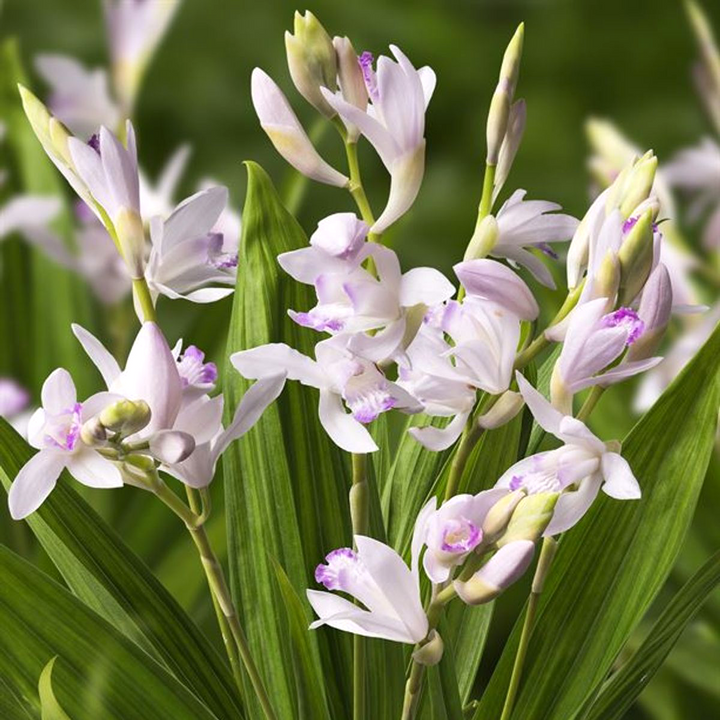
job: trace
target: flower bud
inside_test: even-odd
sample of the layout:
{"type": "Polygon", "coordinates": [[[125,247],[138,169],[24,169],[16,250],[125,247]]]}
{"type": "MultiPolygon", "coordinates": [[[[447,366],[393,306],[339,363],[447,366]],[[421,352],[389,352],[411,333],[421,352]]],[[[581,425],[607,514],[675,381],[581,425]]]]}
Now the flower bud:
{"type": "Polygon", "coordinates": [[[145,256],[146,251],[144,227],[141,216],[131,208],[122,207],[113,219],[113,223],[121,250],[132,279],[139,279],[144,276],[145,256]]]}
{"type": "Polygon", "coordinates": [[[68,139],[71,135],[63,123],[51,116],[48,125],[48,129],[52,145],[57,154],[72,168],[74,165],[68,147],[68,139]]]}
{"type": "Polygon", "coordinates": [[[619,207],[624,218],[628,218],[642,202],[648,199],[653,185],[657,169],[658,160],[650,151],[632,167],[627,180],[619,207]]]}
{"type": "Polygon", "coordinates": [[[192,435],[181,431],[163,430],[154,434],[149,441],[149,448],[152,455],[163,463],[171,465],[181,462],[189,457],[195,449],[195,440],[192,435]]]}
{"type": "Polygon", "coordinates": [[[607,252],[600,265],[593,282],[592,291],[592,299],[603,297],[606,298],[615,298],[619,290],[621,278],[621,265],[617,253],[611,250],[607,252]]]}
{"type": "Polygon", "coordinates": [[[492,98],[488,115],[486,135],[487,139],[487,148],[486,163],[493,166],[497,164],[501,147],[507,131],[511,100],[510,88],[507,80],[501,78],[492,98]]]}
{"type": "Polygon", "coordinates": [[[524,41],[524,23],[521,22],[506,49],[501,66],[500,79],[506,79],[510,90],[511,99],[514,95],[518,80],[524,41]]]}
{"type": "Polygon", "coordinates": [[[98,417],[96,416],[83,423],[80,434],[81,441],[86,445],[90,447],[103,444],[107,439],[107,430],[98,417]]]}
{"type": "Polygon", "coordinates": [[[485,542],[489,544],[494,542],[505,531],[518,504],[527,494],[522,490],[516,490],[507,494],[490,509],[485,518],[482,527],[482,531],[485,542]]]}
{"type": "Polygon", "coordinates": [[[140,454],[128,456],[120,466],[120,470],[124,483],[145,489],[152,489],[157,480],[157,474],[154,460],[148,456],[140,454]]]}
{"type": "Polygon", "coordinates": [[[644,323],[644,333],[630,346],[626,358],[628,362],[646,359],[653,356],[662,339],[668,324],[672,311],[673,295],[670,277],[667,269],[661,262],[651,274],[643,290],[637,314],[644,323]]]}
{"type": "Polygon", "coordinates": [[[131,435],[142,429],[150,422],[151,414],[150,408],[146,402],[141,400],[136,401],[122,400],[114,403],[103,410],[99,416],[100,423],[107,429],[125,436],[131,435]]]}
{"type": "Polygon", "coordinates": [[[648,209],[642,214],[629,231],[623,242],[618,255],[621,267],[621,275],[619,304],[628,305],[641,291],[651,271],[653,262],[653,241],[654,233],[652,215],[652,210],[648,209]]]}
{"type": "Polygon", "coordinates": [[[491,215],[487,215],[476,226],[475,230],[464,255],[464,261],[485,258],[493,249],[499,237],[499,230],[497,221],[495,217],[491,215]]]}
{"type": "Polygon", "coordinates": [[[453,585],[459,597],[466,603],[470,605],[477,605],[486,603],[491,601],[501,594],[504,590],[520,578],[531,562],[534,554],[534,542],[529,540],[516,540],[503,546],[467,581],[456,580],[453,585]]]}
{"type": "Polygon", "coordinates": [[[357,54],[350,40],[346,37],[335,37],[332,42],[336,53],[338,78],[339,83],[343,98],[349,103],[362,110],[366,109],[368,102],[368,94],[357,54]]]}
{"type": "Polygon", "coordinates": [[[499,152],[497,166],[494,181],[493,200],[498,196],[508,177],[524,133],[527,116],[526,102],[521,99],[511,105],[506,132],[499,152]]]}
{"type": "Polygon", "coordinates": [[[520,540],[535,542],[544,532],[552,518],[555,506],[559,497],[559,493],[544,492],[529,495],[520,500],[503,535],[497,542],[498,547],[502,547],[520,540]]]}
{"type": "Polygon", "coordinates": [[[425,666],[430,666],[438,664],[442,658],[444,650],[444,644],[442,638],[436,630],[431,630],[428,641],[412,653],[413,660],[418,663],[425,666]]]}
{"type": "Polygon", "coordinates": [[[481,427],[487,429],[494,429],[502,426],[511,421],[523,407],[524,401],[520,393],[508,390],[502,394],[489,411],[478,418],[476,423],[481,427]]]}
{"type": "Polygon", "coordinates": [[[334,92],[336,88],[337,64],[335,49],[332,40],[322,25],[310,11],[306,11],[305,16],[296,11],[294,19],[294,35],[286,31],[285,35],[286,49],[289,69],[294,84],[303,97],[319,111],[329,118],[335,117],[336,112],[323,97],[320,88],[325,87],[334,92]]]}

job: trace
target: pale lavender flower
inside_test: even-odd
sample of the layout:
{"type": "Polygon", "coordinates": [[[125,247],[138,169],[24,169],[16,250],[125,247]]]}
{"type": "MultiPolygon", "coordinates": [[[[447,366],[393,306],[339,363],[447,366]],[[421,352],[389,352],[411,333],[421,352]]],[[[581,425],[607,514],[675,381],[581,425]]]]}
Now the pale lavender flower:
{"type": "MultiPolygon", "coordinates": [[[[177,148],[164,165],[154,183],[150,182],[141,169],[139,171],[139,182],[140,204],[144,222],[149,223],[153,217],[160,216],[164,220],[171,214],[175,206],[175,198],[178,186],[187,164],[191,151],[190,145],[185,144],[177,148]]],[[[209,187],[218,184],[213,182],[209,187]]]]}
{"type": "Polygon", "coordinates": [[[426,637],[429,626],[420,595],[419,578],[419,557],[422,545],[416,528],[412,543],[412,567],[408,568],[402,558],[390,547],[376,540],[362,536],[354,536],[357,551],[346,548],[337,549],[326,556],[326,563],[318,566],[315,573],[316,581],[324,585],[328,590],[346,593],[362,604],[357,605],[331,592],[307,590],[307,597],[319,619],[309,625],[311,629],[326,625],[345,632],[415,645],[426,637]]]}
{"type": "Polygon", "coordinates": [[[589,508],[601,488],[607,495],[616,499],[638,499],[642,493],[628,464],[614,449],[616,444],[606,444],[598,438],[579,420],[558,411],[518,372],[516,376],[520,390],[537,423],[564,443],[561,448],[535,454],[518,462],[506,471],[496,483],[496,487],[512,490],[522,489],[529,493],[561,492],[553,516],[544,534],[548,536],[557,535],[575,525],[589,508]]]}
{"type": "Polygon", "coordinates": [[[220,284],[234,286],[237,262],[234,239],[230,239],[231,248],[226,247],[224,235],[214,230],[228,199],[227,188],[216,187],[199,192],[182,202],[165,221],[156,216],[151,222],[151,233],[152,247],[145,272],[145,277],[154,296],[161,294],[174,299],[182,298],[199,303],[213,302],[233,293],[233,287],[218,288],[205,286],[220,284]]]}
{"type": "Polygon", "coordinates": [[[252,101],[262,127],[281,156],[300,173],[319,182],[340,187],[346,186],[350,180],[322,159],[304,130],[286,98],[275,82],[262,69],[256,68],[252,71],[251,84],[252,101]]]}
{"type": "Polygon", "coordinates": [[[119,108],[112,98],[110,93],[107,73],[104,69],[96,68],[90,71],[74,58],[59,54],[42,54],[35,59],[35,65],[40,75],[50,86],[50,96],[48,104],[53,114],[67,126],[72,133],[87,139],[101,126],[117,127],[121,119],[119,108]]]}
{"type": "Polygon", "coordinates": [[[10,378],[0,378],[0,417],[4,418],[9,420],[18,415],[28,407],[30,400],[30,396],[27,390],[14,380],[10,378]]]}
{"type": "Polygon", "coordinates": [[[82,403],[78,402],[74,384],[68,372],[63,369],[56,369],[46,380],[42,389],[42,406],[33,415],[28,424],[28,442],[39,451],[20,470],[11,487],[8,497],[10,512],[14,519],[21,519],[37,510],[53,489],[62,470],[66,468],[77,481],[89,487],[102,488],[120,487],[123,483],[118,467],[81,442],[80,431],[83,423],[94,416],[118,397],[110,393],[98,393],[82,403]]]}
{"type": "Polygon", "coordinates": [[[506,495],[507,491],[500,488],[484,491],[476,495],[465,494],[457,495],[437,507],[437,498],[433,497],[425,506],[418,516],[416,523],[416,531],[427,549],[423,557],[423,565],[425,572],[433,583],[439,584],[447,581],[453,568],[463,563],[468,556],[483,540],[482,524],[487,514],[496,502],[506,495]]]}
{"type": "Polygon", "coordinates": [[[564,242],[571,238],[579,223],[577,219],[571,216],[556,212],[562,206],[546,201],[524,201],[526,190],[516,190],[497,213],[498,238],[491,252],[492,256],[505,258],[516,264],[526,267],[539,282],[553,289],[555,284],[551,274],[541,260],[525,248],[537,248],[546,253],[549,242],[564,242]]]}
{"type": "Polygon", "coordinates": [[[397,46],[390,45],[395,61],[385,55],[377,59],[377,74],[372,67],[373,57],[367,52],[359,57],[371,106],[367,111],[324,88],[323,93],[325,99],[346,122],[358,128],[374,147],[391,176],[390,194],[386,207],[371,229],[372,233],[381,233],[408,211],[417,197],[424,173],[425,151],[425,113],[436,84],[436,74],[427,66],[417,71],[397,46]]]}
{"type": "Polygon", "coordinates": [[[373,363],[355,355],[347,347],[347,337],[338,336],[318,343],[315,349],[316,361],[281,343],[270,344],[235,353],[230,359],[234,367],[247,379],[260,379],[285,374],[290,379],[320,390],[319,407],[320,422],[333,441],[345,451],[357,453],[368,453],[379,449],[364,425],[373,421],[382,413],[394,408],[409,413],[419,412],[422,408],[416,400],[395,383],[388,380],[373,363]],[[346,412],[343,402],[350,412],[346,412]]]}

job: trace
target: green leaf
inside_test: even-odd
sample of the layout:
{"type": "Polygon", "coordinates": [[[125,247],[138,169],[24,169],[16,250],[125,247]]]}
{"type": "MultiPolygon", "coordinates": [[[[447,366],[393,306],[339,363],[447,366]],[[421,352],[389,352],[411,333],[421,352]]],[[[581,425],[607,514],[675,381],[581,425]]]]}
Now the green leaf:
{"type": "Polygon", "coordinates": [[[720,551],[707,561],[667,605],[643,643],[629,660],[611,676],[582,720],[620,720],[659,669],[683,632],[710,594],[720,584],[720,551]]]}
{"type": "Polygon", "coordinates": [[[180,720],[218,720],[198,699],[159,664],[58,584],[7,549],[0,547],[0,620],[3,630],[0,636],[0,676],[23,696],[35,696],[37,679],[53,654],[64,658],[54,675],[53,683],[60,702],[71,717],[86,718],[153,720],[164,717],[180,720]]]}
{"type": "MultiPolygon", "coordinates": [[[[623,445],[623,454],[642,486],[643,496],[639,501],[619,501],[601,496],[586,517],[563,538],[542,599],[513,720],[566,720],[576,713],[604,680],[618,654],[660,590],[672,568],[692,518],[713,448],[720,395],[720,330],[716,329],[713,335],[656,404],[633,429],[623,445]]],[[[518,624],[483,697],[475,720],[495,720],[500,714],[519,637],[518,624]]]]}
{"type": "Polygon", "coordinates": [[[304,605],[280,565],[274,561],[275,576],[288,617],[292,641],[293,658],[296,671],[296,685],[298,696],[298,717],[309,720],[331,719],[324,690],[324,678],[319,671],[320,665],[316,646],[311,642],[308,628],[310,621],[304,605]]]}
{"type": "Polygon", "coordinates": [[[62,708],[55,696],[52,685],[52,674],[54,665],[57,659],[57,655],[47,663],[40,676],[38,687],[41,709],[41,714],[42,720],[71,720],[62,708]]]}
{"type": "MultiPolygon", "coordinates": [[[[71,589],[81,600],[146,650],[157,656],[220,717],[235,718],[241,713],[241,706],[230,671],[200,631],[139,558],[126,547],[121,539],[72,489],[68,475],[64,473],[55,489],[38,511],[29,516],[27,522],[71,589]]],[[[32,453],[28,446],[4,420],[0,420],[0,480],[6,489],[32,453]]],[[[146,503],[157,502],[147,494],[146,503]]],[[[134,492],[125,487],[120,491],[105,492],[134,492]]],[[[190,543],[185,539],[190,554],[190,543]]]]}
{"type": "MultiPolygon", "coordinates": [[[[274,576],[273,560],[282,566],[292,587],[301,598],[314,581],[311,572],[330,550],[351,543],[348,500],[349,462],[327,437],[317,418],[317,392],[293,382],[289,383],[278,401],[265,412],[258,425],[223,455],[228,525],[228,548],[232,590],[248,634],[249,644],[267,685],[271,688],[276,711],[283,718],[298,717],[295,676],[291,653],[292,637],[287,616],[273,583],[267,580],[274,576]]],[[[288,308],[307,309],[313,305],[312,290],[281,272],[276,255],[308,245],[302,229],[282,205],[268,176],[256,163],[247,163],[248,187],[244,206],[238,277],[226,355],[269,342],[284,342],[311,356],[319,335],[296,325],[287,315],[288,308]]],[[[333,717],[345,716],[350,692],[351,644],[348,635],[324,629],[310,635],[310,643],[319,645],[322,664],[315,669],[327,679],[327,695],[333,717]]],[[[249,384],[228,364],[224,380],[227,413],[232,413],[249,384]]]]}

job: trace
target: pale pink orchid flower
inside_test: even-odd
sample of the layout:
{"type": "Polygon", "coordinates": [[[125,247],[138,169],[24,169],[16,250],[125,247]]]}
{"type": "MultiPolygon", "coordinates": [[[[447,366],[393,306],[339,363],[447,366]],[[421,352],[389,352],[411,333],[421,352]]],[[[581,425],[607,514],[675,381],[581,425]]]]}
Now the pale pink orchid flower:
{"type": "Polygon", "coordinates": [[[261,68],[254,68],[251,78],[251,94],[253,105],[261,125],[279,154],[300,173],[313,180],[338,187],[345,187],[349,181],[347,177],[330,166],[319,154],[310,140],[284,94],[273,80],[261,68]]]}
{"type": "Polygon", "coordinates": [[[20,470],[11,487],[8,499],[11,516],[15,519],[22,519],[38,509],[53,489],[61,472],[65,469],[79,482],[89,487],[100,488],[121,487],[123,483],[119,470],[115,465],[84,444],[79,436],[82,424],[99,413],[108,405],[118,399],[117,395],[105,392],[94,395],[82,403],[78,402],[75,386],[69,373],[63,369],[56,369],[45,381],[41,392],[42,407],[35,411],[28,424],[28,442],[39,450],[20,470]]]}
{"type": "Polygon", "coordinates": [[[261,379],[284,374],[291,380],[296,380],[307,386],[319,389],[319,420],[334,443],[346,451],[356,453],[375,452],[378,448],[365,426],[382,413],[394,408],[410,413],[418,412],[423,408],[412,396],[395,383],[388,380],[373,363],[355,355],[347,347],[347,337],[337,336],[316,344],[315,350],[316,361],[281,343],[269,344],[233,354],[229,359],[240,374],[249,379],[261,379]],[[343,402],[351,412],[346,412],[343,402]]]}
{"type": "Polygon", "coordinates": [[[552,518],[543,535],[552,536],[564,532],[576,524],[588,510],[601,488],[609,496],[619,500],[640,499],[641,491],[629,465],[620,454],[594,435],[583,422],[554,408],[518,371],[516,377],[522,396],[539,426],[562,441],[564,445],[557,449],[535,454],[516,463],[501,476],[494,487],[513,490],[524,489],[527,493],[556,492],[561,493],[552,518]]]}
{"type": "Polygon", "coordinates": [[[345,122],[359,129],[372,145],[390,174],[391,184],[389,197],[385,208],[369,231],[381,234],[410,209],[418,194],[424,174],[425,154],[425,114],[436,85],[435,71],[426,66],[417,71],[399,48],[391,44],[390,49],[396,60],[381,55],[377,61],[377,73],[373,69],[373,56],[365,52],[359,58],[371,104],[366,111],[326,88],[322,89],[324,98],[338,113],[345,122]]]}

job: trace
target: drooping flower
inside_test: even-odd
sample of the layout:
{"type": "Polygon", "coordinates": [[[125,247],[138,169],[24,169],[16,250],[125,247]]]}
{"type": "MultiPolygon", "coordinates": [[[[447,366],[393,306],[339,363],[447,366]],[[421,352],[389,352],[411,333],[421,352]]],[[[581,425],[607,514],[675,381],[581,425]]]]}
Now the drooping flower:
{"type": "Polygon", "coordinates": [[[88,140],[99,126],[117,127],[120,121],[120,109],[113,100],[110,93],[107,72],[99,67],[89,71],[73,57],[57,54],[43,54],[36,58],[35,65],[40,75],[50,85],[50,96],[48,104],[53,114],[65,124],[73,134],[88,140]]]}
{"type": "Polygon", "coordinates": [[[254,68],[251,79],[251,89],[252,101],[262,127],[279,153],[287,162],[304,175],[319,182],[340,187],[346,186],[349,181],[347,177],[333,168],[321,158],[304,130],[286,98],[275,82],[262,69],[254,68]]]}
{"type": "Polygon", "coordinates": [[[315,349],[316,361],[281,343],[270,344],[235,353],[230,359],[235,368],[247,379],[261,379],[284,374],[290,379],[320,390],[319,407],[320,422],[333,441],[347,452],[364,453],[376,451],[377,446],[364,425],[373,421],[382,413],[394,408],[410,413],[421,411],[419,403],[397,384],[388,380],[373,363],[355,355],[347,347],[347,337],[338,336],[318,343],[315,349]],[[350,411],[349,415],[345,410],[343,403],[350,411]]]}
{"type": "Polygon", "coordinates": [[[319,619],[310,625],[311,629],[326,625],[345,632],[415,645],[426,637],[430,628],[421,601],[419,583],[419,556],[422,544],[416,532],[412,544],[412,569],[408,568],[400,556],[390,547],[374,539],[355,535],[356,551],[346,547],[335,550],[326,556],[326,563],[318,566],[315,573],[316,581],[333,592],[307,590],[307,597],[319,619]],[[347,594],[363,605],[359,606],[335,594],[339,591],[347,594]]]}
{"type": "Polygon", "coordinates": [[[662,358],[654,357],[620,364],[607,369],[624,354],[625,350],[641,337],[646,327],[635,310],[623,308],[607,313],[607,298],[598,298],[576,308],[569,325],[561,353],[555,366],[552,383],[553,401],[562,410],[569,413],[572,395],[583,389],[597,385],[605,387],[649,369],[661,362],[662,358]]]}
{"type": "Polygon", "coordinates": [[[82,403],[78,402],[74,384],[68,372],[63,369],[57,369],[46,380],[42,389],[42,406],[31,417],[28,427],[28,442],[39,451],[20,470],[11,487],[8,497],[10,512],[14,519],[21,519],[37,510],[53,489],[62,470],[66,468],[77,481],[90,487],[109,488],[122,486],[123,482],[118,468],[111,462],[83,443],[80,437],[80,431],[84,422],[93,417],[118,397],[109,393],[97,393],[82,403]]]}
{"type": "MultiPolygon", "coordinates": [[[[154,295],[162,294],[173,299],[182,298],[200,303],[213,302],[233,293],[233,288],[204,287],[210,284],[234,285],[237,263],[237,252],[227,252],[224,235],[214,230],[228,199],[227,188],[215,187],[197,193],[181,203],[166,220],[156,217],[150,220],[152,247],[145,273],[149,288],[154,295]]],[[[235,239],[229,240],[233,251],[235,239]]]]}
{"type": "Polygon", "coordinates": [[[438,584],[447,581],[453,568],[463,563],[470,553],[478,547],[483,539],[482,524],[488,512],[506,493],[505,489],[497,488],[474,495],[466,494],[456,495],[437,508],[437,498],[433,497],[425,506],[418,516],[416,526],[420,539],[427,548],[423,557],[423,568],[432,582],[438,584]]]}
{"type": "Polygon", "coordinates": [[[556,409],[518,372],[516,378],[522,394],[537,423],[564,443],[560,448],[532,455],[520,461],[507,470],[496,483],[496,487],[512,490],[522,489],[529,494],[552,492],[561,492],[552,519],[544,532],[546,536],[557,535],[575,525],[587,511],[601,488],[609,496],[619,500],[636,499],[641,496],[640,488],[628,464],[615,449],[616,443],[606,444],[594,435],[585,424],[569,415],[564,415],[556,409]]]}
{"type": "Polygon", "coordinates": [[[374,233],[382,233],[406,212],[415,201],[423,178],[425,157],[425,113],[436,84],[436,74],[427,66],[417,71],[397,46],[391,45],[390,49],[396,60],[381,55],[377,61],[377,73],[372,69],[373,59],[371,53],[364,53],[359,57],[371,106],[367,111],[327,89],[322,90],[325,99],[346,122],[358,128],[374,147],[391,176],[390,195],[385,209],[370,230],[374,233]]]}
{"type": "Polygon", "coordinates": [[[555,203],[544,201],[524,201],[526,190],[516,190],[503,205],[497,214],[498,237],[491,251],[492,256],[505,258],[527,268],[539,282],[553,289],[555,284],[551,274],[538,257],[529,252],[526,248],[535,248],[552,257],[556,257],[549,244],[553,242],[564,242],[571,238],[579,223],[575,217],[555,212],[562,207],[555,203]]]}

